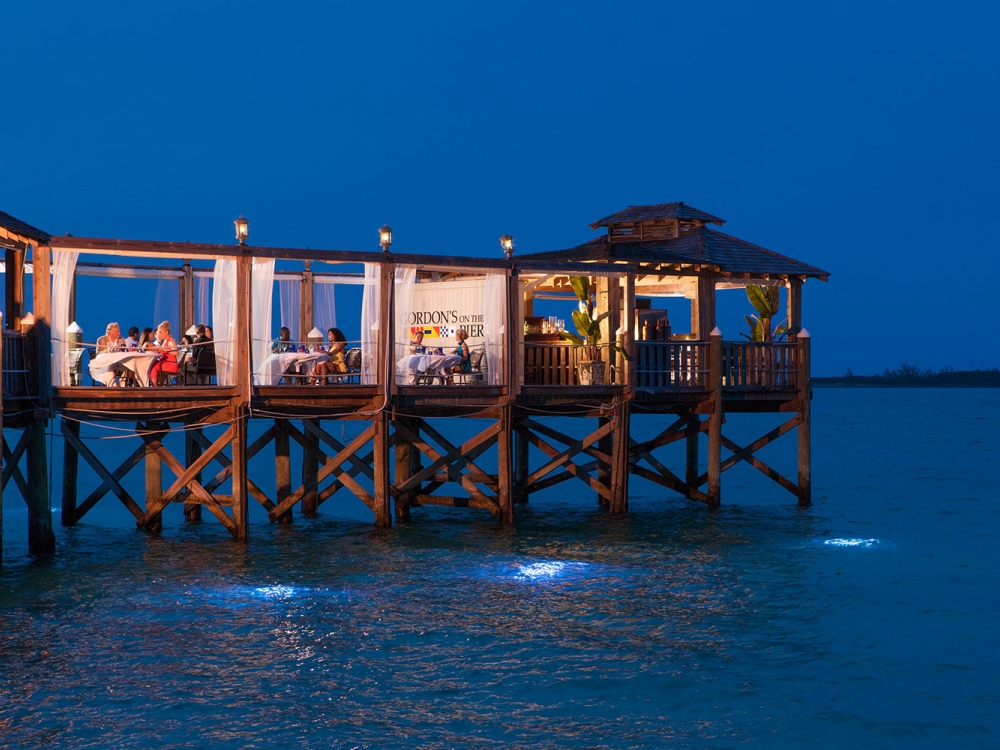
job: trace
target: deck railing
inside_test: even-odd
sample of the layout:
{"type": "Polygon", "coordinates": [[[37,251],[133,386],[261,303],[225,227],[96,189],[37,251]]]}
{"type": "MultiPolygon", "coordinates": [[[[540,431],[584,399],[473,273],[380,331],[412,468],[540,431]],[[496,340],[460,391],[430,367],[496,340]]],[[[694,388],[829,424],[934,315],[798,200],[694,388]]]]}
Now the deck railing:
{"type": "Polygon", "coordinates": [[[2,330],[2,395],[4,399],[13,398],[24,398],[29,395],[25,357],[25,336],[18,331],[2,330]]]}
{"type": "Polygon", "coordinates": [[[636,356],[634,369],[637,389],[706,389],[710,388],[709,344],[704,342],[657,341],[636,341],[636,356]]]}
{"type": "Polygon", "coordinates": [[[576,372],[579,359],[579,348],[568,343],[524,343],[524,384],[529,385],[574,385],[576,381],[576,372]]]}
{"type": "Polygon", "coordinates": [[[751,342],[724,342],[722,353],[723,387],[729,389],[794,390],[797,384],[798,362],[797,346],[793,343],[783,342],[751,342]]]}

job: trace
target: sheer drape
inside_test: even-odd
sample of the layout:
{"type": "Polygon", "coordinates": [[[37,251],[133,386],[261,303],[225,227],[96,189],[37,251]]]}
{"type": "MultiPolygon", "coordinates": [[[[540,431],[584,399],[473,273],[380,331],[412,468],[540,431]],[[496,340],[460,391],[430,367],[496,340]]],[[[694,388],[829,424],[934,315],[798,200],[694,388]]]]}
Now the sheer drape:
{"type": "Polygon", "coordinates": [[[258,375],[261,371],[264,361],[270,354],[271,343],[272,307],[275,259],[253,259],[251,275],[252,295],[252,316],[251,327],[253,347],[252,354],[252,365],[255,382],[260,382],[258,375]]]}
{"type": "Polygon", "coordinates": [[[207,278],[195,277],[195,315],[197,324],[208,324],[209,318],[209,293],[210,279],[207,278]]]}
{"type": "Polygon", "coordinates": [[[325,333],[328,328],[337,327],[335,303],[335,284],[322,282],[314,279],[314,325],[325,333]]]}
{"type": "Polygon", "coordinates": [[[289,328],[291,341],[301,341],[299,328],[300,310],[301,281],[297,279],[287,280],[279,280],[280,318],[280,325],[289,328]]]}
{"type": "Polygon", "coordinates": [[[404,384],[409,383],[409,374],[408,369],[399,370],[395,365],[407,352],[409,341],[409,323],[412,311],[414,290],[416,274],[416,265],[396,265],[395,270],[394,295],[394,319],[395,345],[392,350],[393,360],[397,383],[404,384]]]}
{"type": "MultiPolygon", "coordinates": [[[[166,321],[171,323],[171,331],[174,339],[178,341],[187,332],[177,329],[177,323],[180,317],[179,296],[179,279],[164,279],[160,278],[157,282],[154,303],[153,325],[158,326],[161,322],[166,321]]],[[[127,331],[127,328],[122,331],[127,331]]]]}
{"type": "Polygon", "coordinates": [[[52,363],[51,367],[52,381],[53,386],[70,386],[67,329],[70,323],[69,316],[69,305],[77,259],[79,254],[75,252],[54,252],[51,266],[52,280],[51,317],[52,363]]]}
{"type": "Polygon", "coordinates": [[[363,384],[375,384],[377,379],[376,371],[377,367],[376,345],[378,325],[378,315],[380,307],[379,270],[379,265],[372,263],[364,263],[365,271],[361,321],[362,375],[361,379],[363,384]]]}
{"type": "Polygon", "coordinates": [[[490,385],[502,385],[504,381],[504,338],[507,315],[506,272],[489,270],[486,275],[483,302],[483,312],[486,359],[484,363],[490,385]]]}
{"type": "Polygon", "coordinates": [[[237,348],[234,344],[235,320],[236,274],[236,260],[221,259],[216,261],[213,282],[213,295],[212,326],[215,339],[216,377],[219,386],[234,386],[234,357],[237,348]]]}

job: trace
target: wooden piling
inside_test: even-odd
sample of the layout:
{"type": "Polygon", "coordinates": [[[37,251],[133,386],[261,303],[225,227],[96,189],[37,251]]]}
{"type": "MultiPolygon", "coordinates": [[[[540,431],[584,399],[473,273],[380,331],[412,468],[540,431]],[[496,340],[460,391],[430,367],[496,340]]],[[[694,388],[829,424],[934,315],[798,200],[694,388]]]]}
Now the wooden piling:
{"type": "MultiPolygon", "coordinates": [[[[288,421],[284,419],[275,419],[274,424],[275,434],[274,439],[275,457],[276,491],[275,503],[279,506],[291,493],[291,470],[290,447],[290,434],[288,421]]],[[[287,524],[292,523],[292,513],[290,509],[278,517],[277,522],[281,524],[287,524]]],[[[313,491],[312,496],[315,500],[317,492],[313,491]]],[[[307,460],[304,455],[303,460],[307,460]]],[[[316,463],[312,462],[313,467],[316,463]]]]}
{"type": "Polygon", "coordinates": [[[514,488],[512,445],[511,407],[507,405],[502,408],[500,417],[501,427],[497,435],[498,473],[497,486],[497,493],[499,508],[498,520],[502,524],[509,524],[513,522],[514,488]]]}
{"type": "MultiPolygon", "coordinates": [[[[77,519],[77,488],[79,455],[75,447],[69,440],[64,440],[62,492],[61,525],[68,527],[74,525],[77,519]]],[[[64,418],[62,428],[64,433],[69,433],[79,441],[80,432],[80,422],[64,418]]]]}
{"type": "Polygon", "coordinates": [[[28,543],[29,553],[33,555],[45,555],[55,553],[55,544],[49,500],[48,467],[46,441],[48,420],[36,419],[27,429],[32,430],[30,442],[27,449],[27,467],[28,471],[27,484],[28,494],[26,498],[28,514],[28,543]]]}
{"type": "Polygon", "coordinates": [[[801,421],[797,429],[798,447],[798,471],[799,505],[804,508],[811,504],[811,370],[810,354],[811,338],[806,329],[801,329],[796,338],[799,359],[798,368],[798,385],[801,421]]]}
{"type": "MultiPolygon", "coordinates": [[[[397,431],[394,441],[395,463],[394,485],[399,487],[406,483],[419,469],[419,452],[410,440],[404,437],[397,431]]],[[[396,521],[400,523],[408,523],[411,519],[410,509],[413,496],[419,493],[419,488],[415,491],[410,491],[400,494],[395,500],[395,513],[396,521]]],[[[403,416],[395,416],[396,424],[405,427],[408,432],[416,433],[419,429],[419,421],[403,416]]]]}
{"type": "Polygon", "coordinates": [[[383,411],[376,415],[373,419],[376,429],[373,439],[374,502],[375,524],[377,528],[387,528],[391,526],[391,504],[389,463],[390,459],[389,432],[389,423],[388,414],[383,411]]]}
{"type": "Polygon", "coordinates": [[[722,335],[718,328],[714,328],[709,338],[710,381],[712,386],[709,419],[707,467],[708,477],[708,507],[717,509],[721,502],[721,457],[723,408],[722,399],[722,335]]]}
{"type": "MultiPolygon", "coordinates": [[[[198,460],[202,453],[202,448],[195,436],[202,433],[201,429],[189,429],[185,431],[185,466],[190,467],[198,460]]],[[[186,501],[183,505],[183,514],[186,522],[200,522],[202,518],[202,503],[186,501]]],[[[194,475],[194,480],[201,485],[202,475],[200,471],[194,475]]]]}
{"type": "MultiPolygon", "coordinates": [[[[302,484],[306,488],[302,496],[301,505],[301,511],[304,517],[311,518],[318,514],[318,480],[320,445],[314,431],[306,429],[304,424],[303,434],[305,444],[309,447],[303,446],[302,470],[301,474],[302,484]]],[[[319,428],[320,420],[312,420],[304,420],[319,428]]]]}
{"type": "Polygon", "coordinates": [[[610,512],[614,514],[625,514],[628,510],[628,490],[630,443],[630,402],[623,398],[615,407],[615,414],[614,418],[617,424],[614,434],[611,475],[611,485],[610,512]]]}
{"type": "Polygon", "coordinates": [[[701,423],[697,414],[688,416],[685,430],[686,464],[685,482],[689,487],[697,489],[699,473],[699,444],[701,423]]]}
{"type": "MultiPolygon", "coordinates": [[[[162,459],[153,446],[147,443],[145,450],[145,503],[147,511],[160,503],[163,491],[162,484],[162,459]]],[[[156,534],[162,533],[162,513],[158,512],[149,516],[145,528],[149,531],[156,534]]],[[[144,427],[145,431],[152,432],[158,430],[159,424],[147,422],[144,427]]],[[[162,435],[157,435],[158,440],[162,441],[162,435]]]]}
{"type": "MultiPolygon", "coordinates": [[[[614,489],[613,488],[612,465],[598,459],[597,478],[598,483],[610,490],[614,489]]],[[[614,452],[614,432],[601,436],[597,442],[597,447],[600,452],[608,456],[613,456],[614,452]]],[[[599,492],[597,494],[597,500],[599,507],[610,507],[610,500],[599,492]]],[[[612,420],[607,417],[598,417],[598,428],[606,426],[612,420]]]]}
{"type": "Polygon", "coordinates": [[[529,443],[518,429],[514,434],[514,503],[519,504],[527,504],[529,500],[526,481],[529,474],[529,443]]]}

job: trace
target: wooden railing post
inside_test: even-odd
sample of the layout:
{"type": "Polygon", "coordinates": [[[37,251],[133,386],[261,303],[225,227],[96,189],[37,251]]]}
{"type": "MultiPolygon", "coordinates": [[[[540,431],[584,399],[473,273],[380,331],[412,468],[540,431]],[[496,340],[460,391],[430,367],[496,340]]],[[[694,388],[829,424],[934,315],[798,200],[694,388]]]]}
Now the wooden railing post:
{"type": "Polygon", "coordinates": [[[811,505],[811,373],[810,352],[811,338],[807,330],[803,328],[797,333],[798,363],[797,381],[801,421],[797,429],[798,443],[798,471],[799,505],[803,507],[811,505]]]}
{"type": "Polygon", "coordinates": [[[708,479],[708,507],[717,508],[721,501],[721,432],[723,412],[722,395],[722,333],[716,326],[711,332],[709,339],[710,345],[709,349],[711,394],[709,423],[707,467],[708,479]]]}

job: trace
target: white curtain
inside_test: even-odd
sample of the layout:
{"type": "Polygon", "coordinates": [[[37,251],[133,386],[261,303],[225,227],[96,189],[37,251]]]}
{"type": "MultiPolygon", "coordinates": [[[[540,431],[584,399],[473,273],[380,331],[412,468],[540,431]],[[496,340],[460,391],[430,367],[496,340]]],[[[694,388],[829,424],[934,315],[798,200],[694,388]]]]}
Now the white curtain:
{"type": "Polygon", "coordinates": [[[212,326],[215,339],[216,375],[219,386],[234,386],[234,359],[237,349],[234,340],[235,329],[236,261],[229,259],[216,260],[213,282],[212,326]]]}
{"type": "Polygon", "coordinates": [[[364,263],[365,271],[361,321],[362,375],[361,379],[363,384],[375,384],[377,380],[377,357],[376,352],[377,334],[379,322],[378,317],[380,307],[379,270],[379,264],[371,263],[364,263]]]}
{"type": "Polygon", "coordinates": [[[407,369],[400,370],[395,367],[395,363],[406,354],[409,342],[408,329],[413,306],[413,297],[416,274],[416,265],[396,265],[395,270],[394,293],[394,327],[395,343],[391,355],[393,360],[397,383],[404,384],[409,383],[409,373],[407,369]]]}
{"type": "Polygon", "coordinates": [[[69,369],[69,348],[67,338],[67,329],[70,323],[69,316],[69,306],[78,254],[77,252],[54,252],[51,266],[52,280],[51,315],[52,364],[52,385],[57,386],[65,386],[70,384],[69,369]]]}
{"type": "Polygon", "coordinates": [[[314,323],[325,335],[326,329],[337,327],[335,303],[335,284],[331,283],[320,282],[314,278],[314,323]]]}
{"type": "Polygon", "coordinates": [[[301,341],[299,328],[301,281],[297,279],[287,280],[283,279],[278,281],[279,287],[280,313],[280,325],[289,328],[291,341],[301,341]]]}
{"type": "MultiPolygon", "coordinates": [[[[255,382],[260,383],[258,375],[262,370],[264,361],[271,353],[272,304],[274,280],[274,259],[253,258],[251,278],[252,294],[252,317],[251,326],[253,347],[252,354],[252,365],[255,382]]],[[[269,376],[266,382],[270,382],[269,376]]]]}
{"type": "Polygon", "coordinates": [[[196,299],[195,310],[196,324],[207,324],[209,317],[209,291],[210,279],[197,277],[195,279],[195,295],[196,299]]]}
{"type": "Polygon", "coordinates": [[[507,314],[506,272],[498,270],[488,270],[486,276],[483,300],[483,313],[486,359],[483,364],[488,374],[488,384],[493,385],[504,385],[504,338],[507,314]]]}

